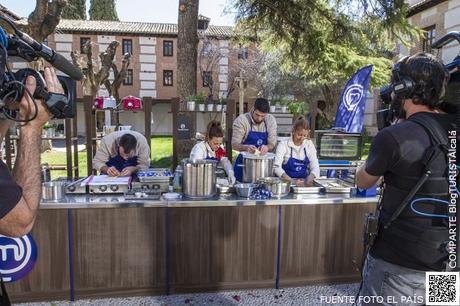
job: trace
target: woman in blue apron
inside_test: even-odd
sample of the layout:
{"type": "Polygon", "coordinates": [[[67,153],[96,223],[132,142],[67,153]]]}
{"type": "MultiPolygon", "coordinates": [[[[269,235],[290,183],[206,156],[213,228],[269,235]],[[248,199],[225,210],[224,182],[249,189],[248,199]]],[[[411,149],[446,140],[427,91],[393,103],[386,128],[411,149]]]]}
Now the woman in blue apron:
{"type": "Polygon", "coordinates": [[[222,147],[223,137],[224,134],[221,125],[219,121],[212,120],[207,126],[206,137],[205,141],[199,142],[194,146],[190,154],[190,159],[195,160],[213,160],[218,161],[225,171],[227,175],[229,183],[232,185],[235,183],[235,178],[233,168],[231,162],[228,160],[225,149],[222,147]]]}
{"type": "MultiPolygon", "coordinates": [[[[259,149],[263,145],[268,145],[268,132],[266,123],[264,120],[265,130],[266,131],[262,132],[253,131],[252,126],[253,128],[252,120],[248,119],[250,122],[250,129],[248,134],[246,138],[242,144],[245,145],[252,145],[259,149]]],[[[242,182],[243,180],[243,170],[242,166],[243,158],[241,152],[236,159],[234,168],[235,176],[237,181],[242,182]]]]}
{"type": "Polygon", "coordinates": [[[280,142],[277,147],[275,159],[275,172],[277,176],[287,179],[295,179],[297,185],[310,185],[315,177],[319,177],[319,163],[316,154],[316,150],[312,141],[308,139],[309,133],[309,124],[302,116],[296,120],[293,127],[291,139],[280,142]]]}
{"type": "Polygon", "coordinates": [[[292,152],[293,148],[291,147],[290,157],[286,163],[282,165],[282,168],[289,177],[294,179],[306,179],[309,174],[309,170],[308,167],[310,163],[309,159],[307,155],[306,148],[303,149],[305,158],[303,160],[299,159],[293,157],[292,152]]]}

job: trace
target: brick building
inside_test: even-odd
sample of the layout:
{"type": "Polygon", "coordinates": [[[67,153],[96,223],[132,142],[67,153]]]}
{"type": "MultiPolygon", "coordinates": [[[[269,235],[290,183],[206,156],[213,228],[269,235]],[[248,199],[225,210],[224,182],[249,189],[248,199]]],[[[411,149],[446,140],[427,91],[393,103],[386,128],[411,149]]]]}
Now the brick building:
{"type": "MultiPolygon", "coordinates": [[[[136,22],[108,21],[74,20],[62,19],[53,34],[47,38],[46,43],[71,61],[70,53],[74,50],[82,52],[82,45],[89,40],[93,43],[93,57],[97,62],[99,58],[99,53],[105,51],[108,46],[114,39],[120,43],[116,53],[117,65],[121,65],[122,56],[126,51],[132,54],[128,73],[119,91],[121,97],[129,95],[141,97],[150,97],[163,100],[163,103],[155,104],[152,111],[152,135],[172,135],[172,117],[170,104],[167,100],[177,96],[177,24],[136,22]]],[[[253,52],[253,45],[249,49],[234,41],[235,35],[233,27],[209,25],[210,19],[200,15],[198,29],[200,40],[198,48],[199,57],[207,56],[207,49],[214,51],[213,56],[218,52],[218,59],[211,65],[201,65],[198,58],[197,81],[197,91],[210,92],[206,83],[212,80],[213,97],[226,97],[230,90],[230,99],[238,99],[238,91],[234,79],[236,75],[235,67],[243,65],[253,52]],[[210,71],[203,71],[204,67],[210,71]]],[[[120,114],[120,123],[133,126],[136,131],[144,132],[144,117],[142,113],[124,112],[120,114]]],[[[84,123],[83,104],[77,103],[78,125],[78,134],[84,134],[84,123]]],[[[12,18],[17,20],[21,18],[1,5],[1,10],[12,18]]],[[[246,96],[249,101],[255,98],[255,90],[248,90],[246,96]]],[[[78,99],[83,97],[83,87],[78,82],[77,91],[78,99]]],[[[26,67],[27,63],[14,63],[12,68],[17,69],[26,67]]],[[[99,95],[107,95],[107,91],[102,86],[99,95]]],[[[209,121],[204,118],[202,126],[198,126],[198,130],[203,130],[205,122],[209,121]]]]}
{"type": "MultiPolygon", "coordinates": [[[[460,0],[407,0],[410,6],[410,10],[407,17],[411,23],[421,28],[427,32],[421,40],[414,42],[412,47],[408,49],[402,45],[398,45],[400,55],[403,56],[414,54],[422,51],[432,53],[440,57],[447,64],[460,53],[460,44],[456,43],[451,43],[447,45],[439,51],[431,49],[431,44],[445,34],[451,31],[460,31],[460,0]]],[[[375,91],[373,96],[366,102],[365,121],[365,125],[372,136],[377,132],[375,112],[377,111],[378,105],[374,102],[378,91],[375,91]]]]}
{"type": "MultiPolygon", "coordinates": [[[[406,55],[422,51],[431,52],[436,55],[437,51],[431,49],[431,44],[445,34],[451,31],[460,31],[460,0],[409,0],[410,10],[408,17],[410,22],[426,31],[424,38],[416,42],[413,47],[409,50],[401,46],[401,54],[406,55]]],[[[454,57],[460,53],[460,45],[457,43],[451,43],[439,51],[439,55],[445,63],[449,63],[454,57]]]]}

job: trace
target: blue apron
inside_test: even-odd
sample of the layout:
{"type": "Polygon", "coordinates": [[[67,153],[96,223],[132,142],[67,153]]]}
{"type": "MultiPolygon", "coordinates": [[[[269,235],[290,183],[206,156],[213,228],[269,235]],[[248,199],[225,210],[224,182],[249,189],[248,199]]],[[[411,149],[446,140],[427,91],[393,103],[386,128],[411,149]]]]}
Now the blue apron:
{"type": "Polygon", "coordinates": [[[305,159],[303,160],[297,159],[292,157],[292,146],[291,148],[291,152],[290,157],[287,162],[286,164],[282,165],[282,168],[290,178],[305,178],[309,175],[308,166],[310,163],[306,151],[304,147],[305,159]]]}
{"type": "MultiPolygon", "coordinates": [[[[265,132],[262,132],[252,131],[252,120],[250,119],[251,124],[250,125],[250,130],[248,134],[246,139],[244,140],[242,144],[245,145],[253,145],[257,147],[258,148],[263,145],[268,145],[268,134],[266,122],[264,120],[265,128],[265,132]]],[[[237,181],[242,182],[243,176],[243,171],[242,167],[237,165],[242,165],[243,159],[243,157],[241,153],[240,153],[237,158],[235,162],[234,169],[235,177],[237,181]]]]}
{"type": "Polygon", "coordinates": [[[209,156],[207,152],[207,155],[205,159],[206,160],[212,160],[217,161],[217,158],[209,156]]]}
{"type": "Polygon", "coordinates": [[[138,156],[131,157],[125,160],[123,157],[121,157],[119,153],[116,156],[112,157],[110,157],[106,164],[109,167],[114,167],[119,171],[121,172],[124,168],[131,166],[137,166],[138,164],[138,156]]]}

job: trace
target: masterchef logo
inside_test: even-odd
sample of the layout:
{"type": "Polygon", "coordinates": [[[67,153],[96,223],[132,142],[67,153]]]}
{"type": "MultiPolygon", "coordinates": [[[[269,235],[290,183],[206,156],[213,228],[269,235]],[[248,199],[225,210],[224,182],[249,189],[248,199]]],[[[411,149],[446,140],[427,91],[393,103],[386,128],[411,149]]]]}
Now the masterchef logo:
{"type": "Polygon", "coordinates": [[[358,105],[361,100],[363,96],[364,90],[362,85],[358,84],[353,84],[346,89],[344,95],[344,104],[348,111],[352,111],[358,105]]]}
{"type": "Polygon", "coordinates": [[[12,282],[20,279],[29,273],[36,261],[37,257],[37,249],[36,244],[31,235],[29,234],[19,238],[13,238],[1,235],[0,236],[0,272],[5,282],[12,282]]]}

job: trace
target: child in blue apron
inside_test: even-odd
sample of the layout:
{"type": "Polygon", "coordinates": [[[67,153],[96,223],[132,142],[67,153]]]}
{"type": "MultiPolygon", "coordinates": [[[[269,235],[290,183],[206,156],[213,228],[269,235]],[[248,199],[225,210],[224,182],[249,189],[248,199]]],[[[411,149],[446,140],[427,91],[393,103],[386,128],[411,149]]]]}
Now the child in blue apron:
{"type": "Polygon", "coordinates": [[[313,142],[309,138],[310,127],[307,120],[303,117],[299,117],[295,122],[292,131],[292,137],[288,140],[280,142],[277,147],[274,165],[275,165],[275,172],[277,176],[287,179],[294,179],[298,185],[311,185],[315,177],[319,177],[319,164],[313,142]]]}
{"type": "Polygon", "coordinates": [[[192,150],[190,154],[190,159],[195,160],[214,160],[218,161],[225,171],[227,175],[229,183],[232,185],[235,183],[235,178],[234,173],[231,162],[228,160],[225,149],[222,146],[223,138],[224,134],[220,122],[213,120],[207,125],[206,137],[205,141],[200,142],[195,145],[192,150]]]}

